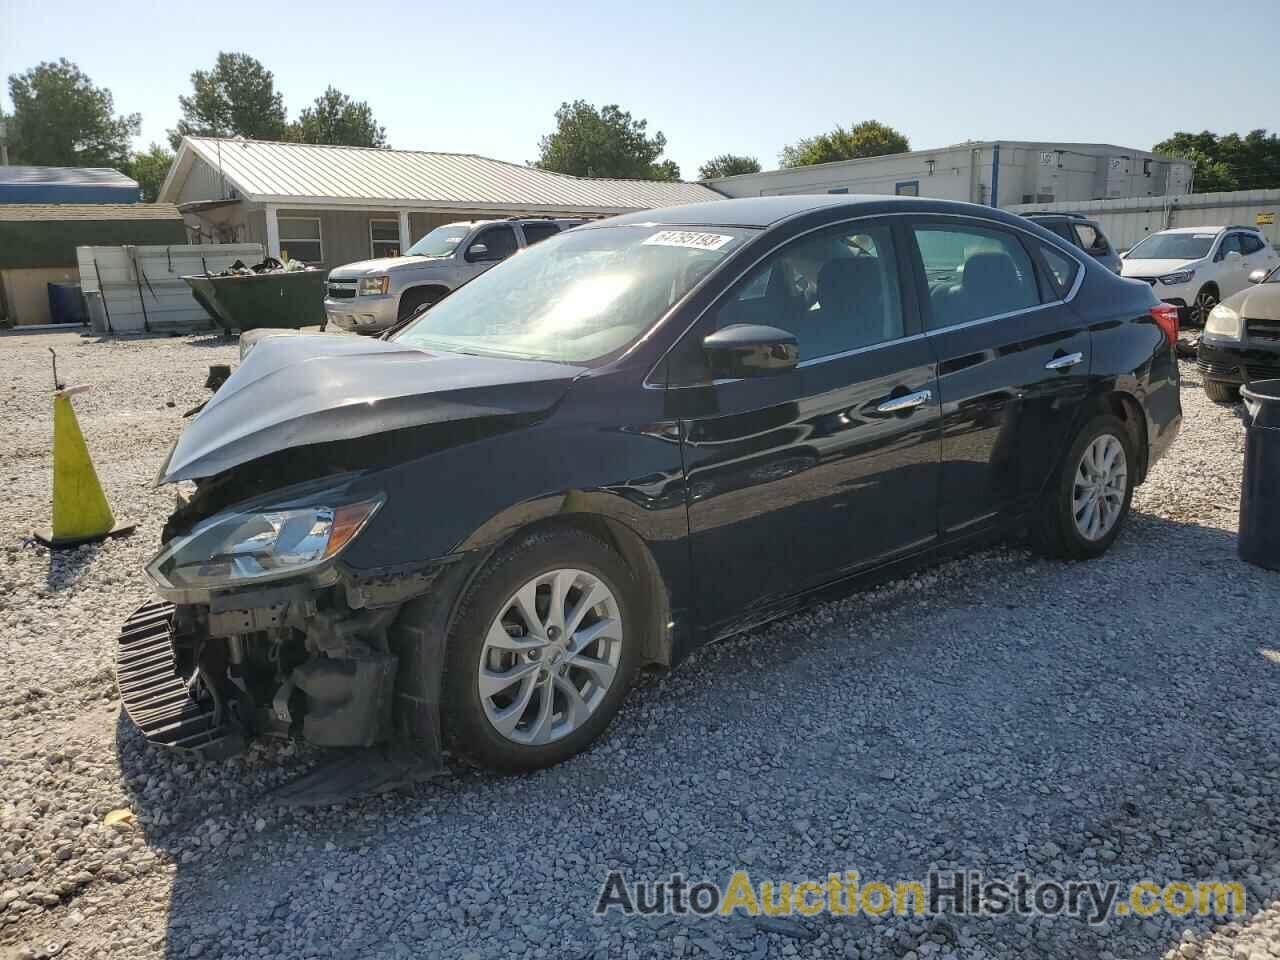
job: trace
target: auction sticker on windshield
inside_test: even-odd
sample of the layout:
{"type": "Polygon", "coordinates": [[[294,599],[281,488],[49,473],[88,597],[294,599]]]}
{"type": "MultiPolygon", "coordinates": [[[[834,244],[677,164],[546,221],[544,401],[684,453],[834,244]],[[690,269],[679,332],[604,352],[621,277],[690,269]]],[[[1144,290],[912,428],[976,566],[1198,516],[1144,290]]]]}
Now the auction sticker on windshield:
{"type": "Polygon", "coordinates": [[[685,231],[667,230],[657,232],[643,241],[643,245],[661,245],[682,247],[715,251],[720,249],[733,240],[733,236],[709,233],[685,231]]]}

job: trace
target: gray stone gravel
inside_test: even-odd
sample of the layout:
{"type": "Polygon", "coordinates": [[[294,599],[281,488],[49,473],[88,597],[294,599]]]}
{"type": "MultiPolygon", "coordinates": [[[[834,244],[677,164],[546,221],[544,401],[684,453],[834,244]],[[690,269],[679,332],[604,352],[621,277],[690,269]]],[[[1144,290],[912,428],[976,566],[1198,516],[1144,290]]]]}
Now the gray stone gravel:
{"type": "Polygon", "coordinates": [[[211,337],[96,342],[61,334],[0,336],[0,387],[7,437],[0,456],[0,956],[123,957],[816,957],[873,958],[1137,957],[1280,958],[1280,638],[1280,576],[1244,565],[1234,555],[1242,432],[1236,411],[1206,402],[1193,365],[1183,364],[1184,435],[1137,495],[1129,528],[1106,558],[1078,566],[1036,560],[1016,545],[984,552],[803,614],[702,652],[672,675],[644,679],[605,738],[586,754],[554,770],[514,779],[461,770],[408,792],[304,813],[274,806],[267,791],[307,768],[316,751],[273,745],[221,764],[195,764],[145,745],[120,716],[109,667],[117,624],[150,594],[141,572],[173,497],[149,483],[211,363],[236,361],[236,348],[211,337]],[[918,878],[933,865],[1068,879],[1238,878],[1248,885],[1250,914],[1230,923],[1165,917],[1116,919],[1096,928],[1075,920],[790,918],[785,921],[593,918],[590,908],[610,869],[659,879],[674,870],[722,881],[738,866],[781,880],[856,868],[864,878],[918,878]],[[95,385],[75,406],[116,515],[140,523],[136,536],[54,558],[23,538],[48,517],[51,426],[47,346],[55,346],[64,379],[95,385]],[[109,827],[103,818],[118,808],[134,815],[109,827]]]}

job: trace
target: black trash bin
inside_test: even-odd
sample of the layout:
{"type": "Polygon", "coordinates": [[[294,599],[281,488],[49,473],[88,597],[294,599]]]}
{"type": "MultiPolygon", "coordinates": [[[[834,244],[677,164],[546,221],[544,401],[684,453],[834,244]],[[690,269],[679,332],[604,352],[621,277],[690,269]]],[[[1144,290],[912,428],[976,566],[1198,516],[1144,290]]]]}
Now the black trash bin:
{"type": "Polygon", "coordinates": [[[1280,378],[1250,383],[1242,387],[1241,393],[1246,409],[1246,442],[1242,483],[1238,544],[1239,555],[1247,562],[1273,570],[1280,570],[1280,378]]]}

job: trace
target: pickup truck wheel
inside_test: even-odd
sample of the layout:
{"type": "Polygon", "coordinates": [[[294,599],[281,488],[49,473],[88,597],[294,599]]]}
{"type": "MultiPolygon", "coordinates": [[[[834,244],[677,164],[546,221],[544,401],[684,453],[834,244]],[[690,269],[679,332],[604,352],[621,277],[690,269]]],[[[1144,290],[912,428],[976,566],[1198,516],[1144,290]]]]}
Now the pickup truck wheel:
{"type": "Polygon", "coordinates": [[[397,312],[397,323],[408,319],[420,310],[432,305],[441,298],[441,294],[432,290],[409,290],[401,298],[397,312]]]}
{"type": "Polygon", "coordinates": [[[1203,384],[1206,395],[1210,400],[1216,403],[1234,403],[1239,401],[1239,385],[1206,379],[1203,384]]]}
{"type": "Polygon", "coordinates": [[[461,602],[448,640],[442,691],[445,735],[451,749],[480,765],[504,772],[523,772],[554,765],[580,752],[601,734],[618,710],[636,672],[642,638],[638,634],[637,580],[620,556],[595,537],[572,528],[533,535],[502,551],[481,571],[461,602]]]}
{"type": "Polygon", "coordinates": [[[1134,468],[1137,462],[1131,435],[1124,423],[1115,416],[1107,414],[1094,417],[1080,431],[1030,523],[1031,541],[1039,553],[1058,558],[1080,560],[1093,558],[1105,552],[1118,535],[1129,510],[1135,481],[1134,468]]]}

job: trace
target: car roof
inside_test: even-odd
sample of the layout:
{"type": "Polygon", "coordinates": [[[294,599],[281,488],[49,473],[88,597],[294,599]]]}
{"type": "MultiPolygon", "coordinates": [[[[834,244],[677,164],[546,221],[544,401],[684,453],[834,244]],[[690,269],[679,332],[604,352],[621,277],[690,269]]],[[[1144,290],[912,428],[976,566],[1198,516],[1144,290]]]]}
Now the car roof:
{"type": "Polygon", "coordinates": [[[1225,226],[1215,225],[1206,225],[1204,226],[1191,226],[1171,228],[1157,232],[1162,233],[1219,233],[1231,228],[1225,226]]]}
{"type": "MultiPolygon", "coordinates": [[[[1019,218],[992,207],[954,201],[887,195],[843,195],[807,194],[729,199],[648,210],[612,217],[598,222],[601,227],[629,224],[667,224],[683,226],[720,226],[764,229],[783,220],[817,211],[842,209],[854,214],[864,210],[869,213],[882,213],[900,204],[905,212],[969,213],[1017,223],[1019,218]]],[[[586,228],[591,229],[595,224],[589,223],[586,228]]]]}
{"type": "Polygon", "coordinates": [[[1029,212],[1020,214],[1026,218],[1035,219],[1050,219],[1057,218],[1093,222],[1091,218],[1083,214],[1066,212],[1029,212]]]}

